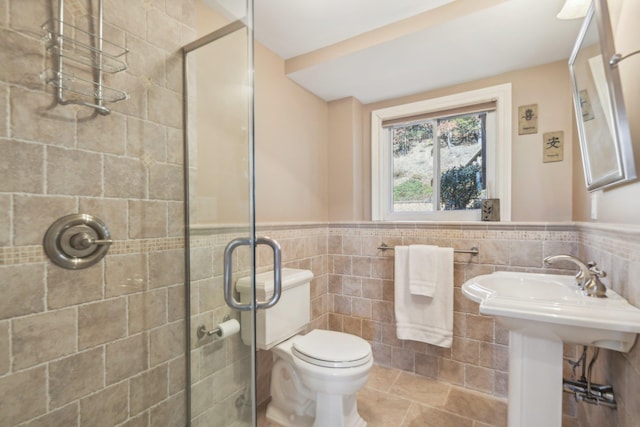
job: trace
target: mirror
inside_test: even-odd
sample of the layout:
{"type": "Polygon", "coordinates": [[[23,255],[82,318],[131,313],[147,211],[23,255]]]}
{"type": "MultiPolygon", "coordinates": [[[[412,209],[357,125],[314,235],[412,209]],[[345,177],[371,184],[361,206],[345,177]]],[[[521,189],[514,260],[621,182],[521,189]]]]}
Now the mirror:
{"type": "Polygon", "coordinates": [[[594,0],[585,19],[569,61],[570,72],[572,80],[574,103],[587,190],[591,191],[624,183],[635,179],[636,175],[630,133],[626,115],[617,66],[609,63],[615,52],[611,27],[608,11],[607,0],[594,0]]]}

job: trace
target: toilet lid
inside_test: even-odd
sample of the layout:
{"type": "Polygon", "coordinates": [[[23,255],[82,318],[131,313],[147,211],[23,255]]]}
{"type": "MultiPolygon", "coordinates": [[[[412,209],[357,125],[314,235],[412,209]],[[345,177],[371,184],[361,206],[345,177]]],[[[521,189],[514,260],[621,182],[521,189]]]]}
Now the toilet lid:
{"type": "Polygon", "coordinates": [[[293,354],[299,358],[309,363],[320,366],[331,367],[351,367],[360,366],[368,362],[371,356],[371,348],[368,342],[361,338],[353,335],[339,332],[323,330],[314,330],[294,341],[292,348],[293,354]]]}

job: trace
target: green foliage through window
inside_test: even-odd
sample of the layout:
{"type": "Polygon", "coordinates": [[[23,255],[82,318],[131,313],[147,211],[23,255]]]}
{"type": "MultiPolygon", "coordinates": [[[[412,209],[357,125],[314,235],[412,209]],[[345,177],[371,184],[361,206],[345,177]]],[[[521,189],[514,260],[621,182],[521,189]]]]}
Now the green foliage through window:
{"type": "Polygon", "coordinates": [[[412,178],[405,181],[395,186],[393,190],[394,194],[394,201],[422,201],[430,197],[432,193],[432,188],[424,183],[420,180],[412,178]]]}
{"type": "Polygon", "coordinates": [[[463,166],[453,167],[442,174],[441,181],[441,198],[443,206],[445,210],[454,210],[465,209],[476,206],[470,206],[471,202],[477,200],[480,194],[480,190],[478,184],[478,175],[480,172],[480,166],[476,163],[463,166]]]}

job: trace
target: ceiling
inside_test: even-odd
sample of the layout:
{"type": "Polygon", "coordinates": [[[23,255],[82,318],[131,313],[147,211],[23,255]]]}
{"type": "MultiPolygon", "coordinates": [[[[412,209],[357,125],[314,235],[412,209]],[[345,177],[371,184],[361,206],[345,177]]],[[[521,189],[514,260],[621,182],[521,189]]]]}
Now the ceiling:
{"type": "MultiPolygon", "coordinates": [[[[365,104],[479,79],[509,71],[530,67],[568,58],[580,28],[581,20],[560,20],[556,18],[565,0],[254,0],[254,23],[256,40],[283,58],[287,75],[303,87],[327,101],[353,96],[365,104]]],[[[230,17],[242,17],[242,0],[204,0],[211,6],[230,17]]]]}

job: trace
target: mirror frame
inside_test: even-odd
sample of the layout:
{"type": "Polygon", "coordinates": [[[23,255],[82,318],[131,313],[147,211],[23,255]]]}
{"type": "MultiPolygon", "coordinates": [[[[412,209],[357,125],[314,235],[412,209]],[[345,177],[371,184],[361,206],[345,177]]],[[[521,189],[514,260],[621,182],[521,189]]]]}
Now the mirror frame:
{"type": "Polygon", "coordinates": [[[637,179],[631,137],[624,102],[618,69],[616,65],[611,65],[609,61],[615,54],[615,50],[608,8],[607,0],[593,0],[582,26],[569,61],[569,67],[572,84],[574,107],[582,157],[586,186],[589,192],[622,184],[637,179]],[[604,61],[604,73],[609,93],[609,100],[611,111],[613,115],[611,122],[613,124],[612,135],[617,165],[617,169],[599,176],[593,176],[591,172],[591,164],[597,160],[589,156],[587,141],[587,134],[584,126],[582,104],[574,67],[576,59],[581,49],[592,20],[596,21],[601,54],[604,61]]]}

